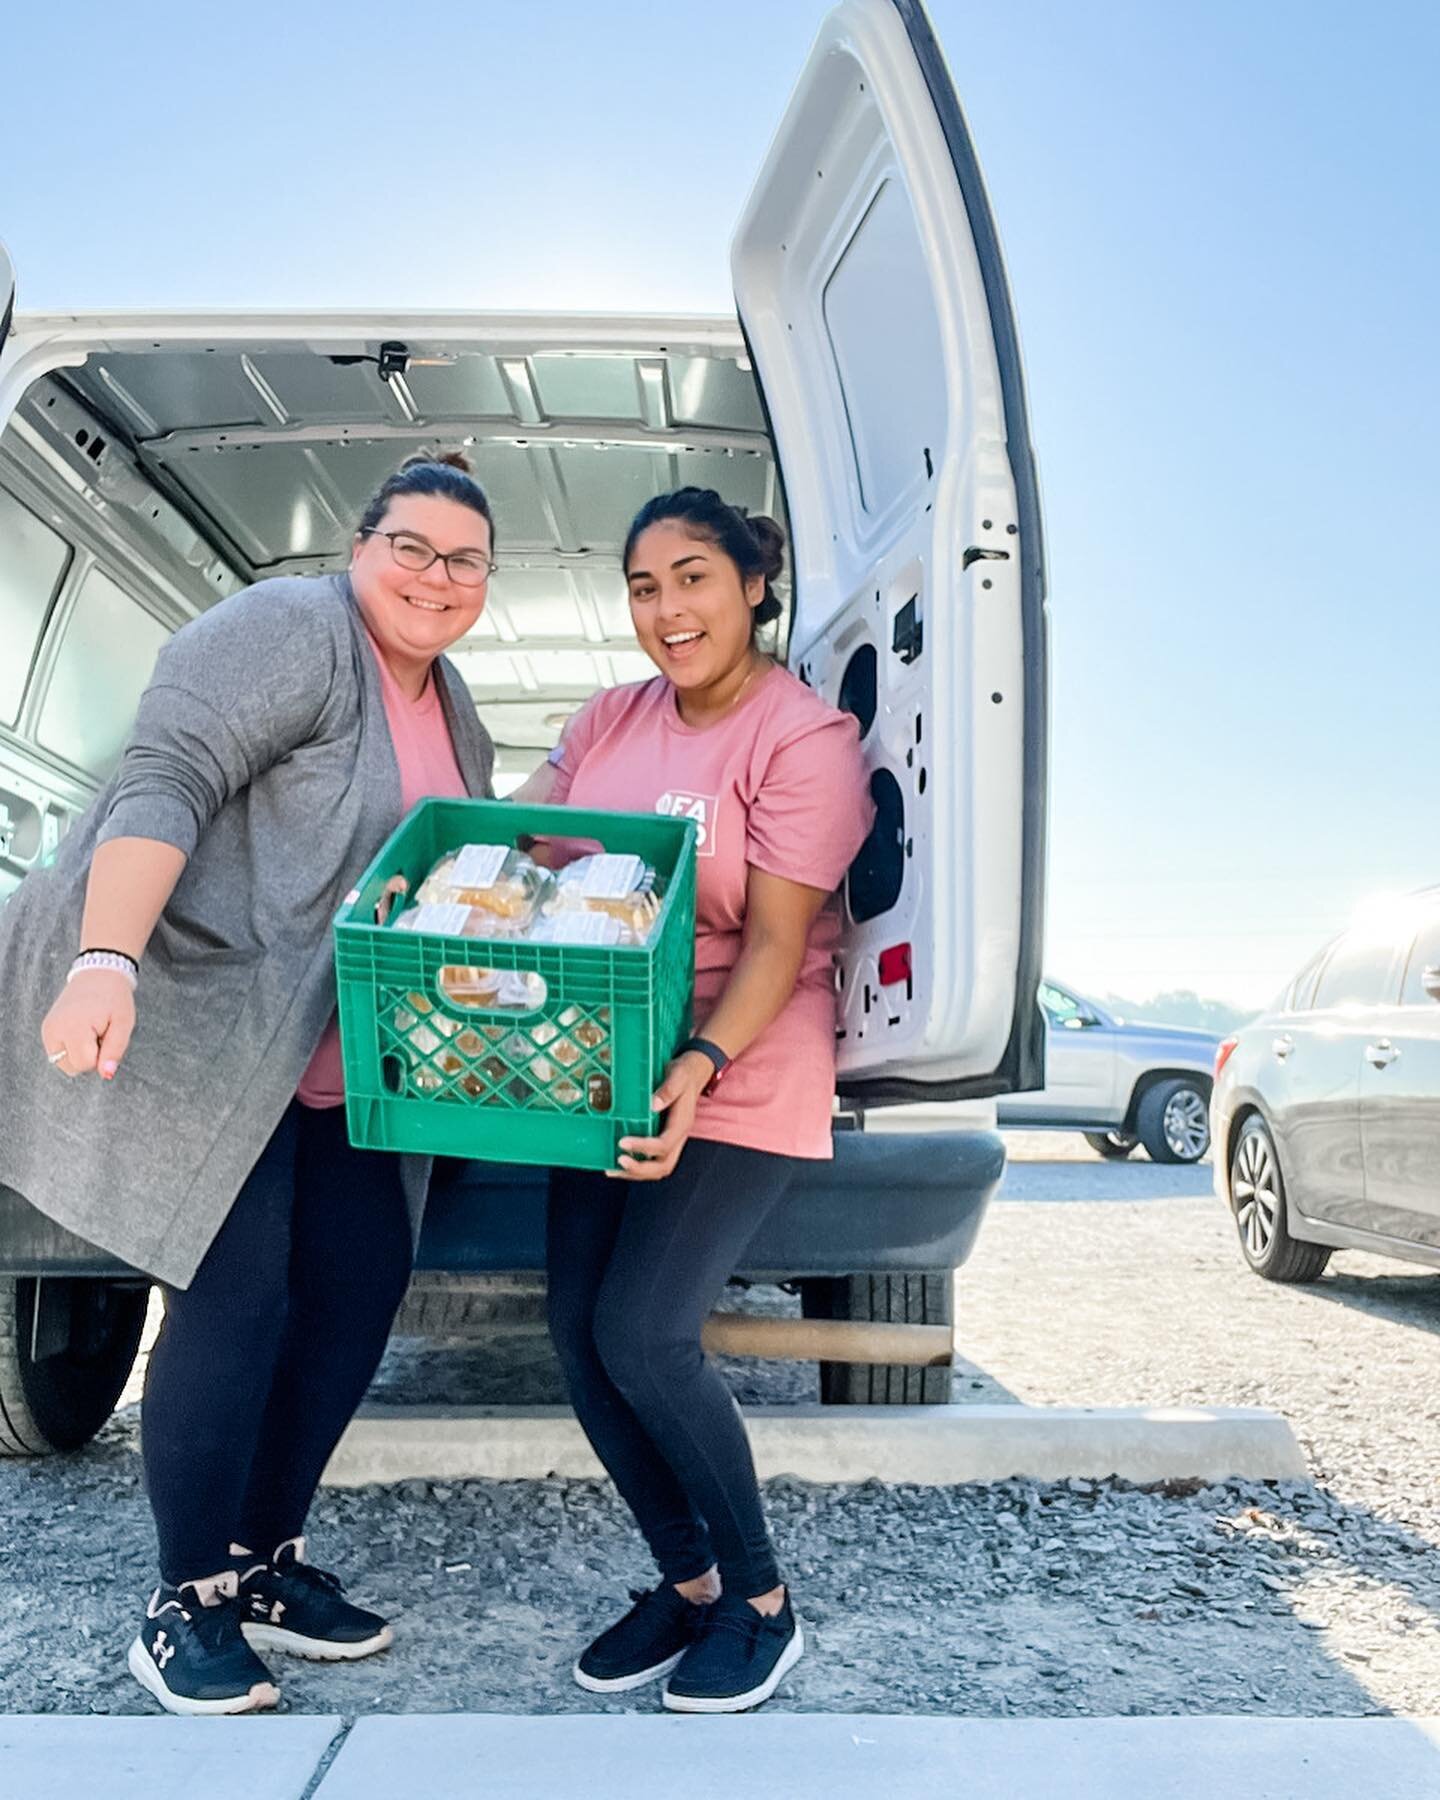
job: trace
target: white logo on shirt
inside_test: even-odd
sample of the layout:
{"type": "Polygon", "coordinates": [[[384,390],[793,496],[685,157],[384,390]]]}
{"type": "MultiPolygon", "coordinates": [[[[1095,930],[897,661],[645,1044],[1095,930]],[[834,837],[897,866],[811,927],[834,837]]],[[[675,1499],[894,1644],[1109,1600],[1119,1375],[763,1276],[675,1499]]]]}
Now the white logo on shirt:
{"type": "Polygon", "coordinates": [[[654,809],[659,813],[672,817],[693,819],[697,826],[697,853],[702,856],[714,856],[715,848],[712,833],[718,807],[718,797],[678,791],[664,793],[657,801],[654,809]]]}

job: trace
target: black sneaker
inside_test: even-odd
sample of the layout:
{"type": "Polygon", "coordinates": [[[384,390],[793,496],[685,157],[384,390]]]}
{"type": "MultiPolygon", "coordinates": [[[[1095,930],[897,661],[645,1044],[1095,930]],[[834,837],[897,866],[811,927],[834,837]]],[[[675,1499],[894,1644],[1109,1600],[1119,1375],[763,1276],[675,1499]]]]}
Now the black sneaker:
{"type": "Polygon", "coordinates": [[[667,1710],[700,1713],[734,1713],[757,1706],[770,1697],[804,1652],[803,1632],[787,1595],[778,1615],[763,1617],[746,1599],[723,1596],[713,1607],[700,1635],[667,1681],[662,1698],[667,1710]]]}
{"type": "Polygon", "coordinates": [[[358,1660],[390,1647],[394,1635],[384,1617],[346,1602],[338,1577],[303,1561],[304,1539],[293,1539],[279,1547],[270,1561],[253,1565],[241,1576],[240,1593],[244,1637],[253,1648],[322,1661],[358,1660]]]}
{"type": "Polygon", "coordinates": [[[158,1587],[150,1599],[141,1629],[128,1651],[128,1666],[135,1677],[172,1715],[236,1714],[276,1707],[281,1697],[268,1669],[245,1640],[233,1574],[215,1603],[203,1606],[193,1585],[158,1587]]]}
{"type": "Polygon", "coordinates": [[[631,1590],[632,1609],[588,1645],[573,1667],[574,1680],[583,1688],[596,1694],[631,1690],[670,1673],[690,1648],[711,1609],[686,1599],[668,1582],[650,1591],[631,1590]]]}

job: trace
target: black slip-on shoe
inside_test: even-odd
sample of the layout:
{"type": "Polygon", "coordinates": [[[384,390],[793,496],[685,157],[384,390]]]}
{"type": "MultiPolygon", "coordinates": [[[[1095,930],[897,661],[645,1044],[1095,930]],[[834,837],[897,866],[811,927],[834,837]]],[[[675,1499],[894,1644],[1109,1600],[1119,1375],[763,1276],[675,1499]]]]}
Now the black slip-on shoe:
{"type": "Polygon", "coordinates": [[[269,1671],[243,1636],[241,1612],[234,1586],[230,1584],[211,1605],[202,1605],[193,1584],[171,1587],[161,1584],[150,1598],[140,1631],[130,1647],[127,1660],[132,1675],[170,1713],[183,1716],[238,1714],[276,1707],[281,1695],[269,1671]]]}
{"type": "Polygon", "coordinates": [[[316,1661],[358,1660],[390,1647],[394,1637],[388,1622],[378,1614],[354,1605],[343,1597],[343,1585],[335,1575],[303,1561],[304,1538],[283,1543],[270,1560],[247,1567],[240,1580],[244,1638],[254,1649],[289,1654],[316,1661]]]}
{"type": "Polygon", "coordinates": [[[574,1679],[586,1691],[604,1693],[631,1690],[672,1672],[692,1645],[711,1608],[688,1600],[667,1583],[648,1591],[630,1590],[634,1605],[620,1620],[598,1636],[580,1656],[573,1668],[574,1679]]]}
{"type": "Polygon", "coordinates": [[[778,1614],[764,1617],[746,1599],[723,1596],[711,1609],[700,1635],[669,1677],[663,1692],[663,1705],[667,1710],[698,1713],[726,1713],[746,1710],[767,1701],[804,1652],[803,1631],[787,1596],[778,1614]]]}

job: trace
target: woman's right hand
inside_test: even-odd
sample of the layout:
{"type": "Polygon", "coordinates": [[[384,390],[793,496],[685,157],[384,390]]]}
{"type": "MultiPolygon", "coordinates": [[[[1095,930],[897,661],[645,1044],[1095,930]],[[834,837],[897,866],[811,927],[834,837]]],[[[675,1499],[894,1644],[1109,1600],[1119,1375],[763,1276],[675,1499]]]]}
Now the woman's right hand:
{"type": "Polygon", "coordinates": [[[41,1035],[46,1055],[59,1072],[71,1078],[97,1071],[103,1079],[112,1080],[130,1042],[135,1023],[135,994],[130,982],[119,972],[103,969],[86,969],[68,983],[42,1022],[41,1035]]]}

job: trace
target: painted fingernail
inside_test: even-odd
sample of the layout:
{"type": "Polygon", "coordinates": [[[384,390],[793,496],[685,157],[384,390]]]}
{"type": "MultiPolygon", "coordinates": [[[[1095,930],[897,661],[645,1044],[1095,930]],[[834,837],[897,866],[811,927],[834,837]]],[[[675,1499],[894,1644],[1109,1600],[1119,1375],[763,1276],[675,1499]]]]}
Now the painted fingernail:
{"type": "Polygon", "coordinates": [[[113,1080],[117,1071],[118,1065],[113,1062],[102,1064],[100,1072],[103,1080],[113,1080]]]}

